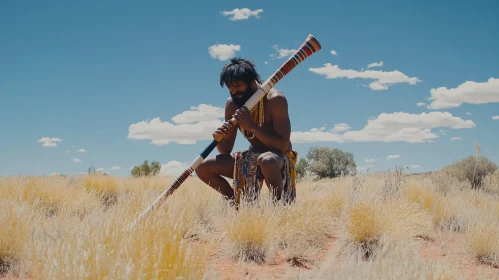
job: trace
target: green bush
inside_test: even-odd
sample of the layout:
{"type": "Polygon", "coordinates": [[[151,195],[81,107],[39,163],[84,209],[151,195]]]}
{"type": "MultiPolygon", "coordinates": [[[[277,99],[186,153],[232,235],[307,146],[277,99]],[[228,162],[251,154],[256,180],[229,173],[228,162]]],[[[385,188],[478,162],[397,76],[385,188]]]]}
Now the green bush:
{"type": "Polygon", "coordinates": [[[460,179],[461,180],[465,180],[471,183],[472,188],[478,188],[482,186],[483,180],[485,177],[493,173],[498,169],[498,165],[495,163],[482,156],[469,156],[465,158],[446,167],[443,170],[449,174],[460,179]]]}
{"type": "Polygon", "coordinates": [[[316,175],[318,179],[327,178],[335,178],[344,175],[356,174],[356,164],[353,158],[353,153],[345,152],[337,148],[319,147],[313,147],[308,151],[307,158],[308,159],[307,166],[307,170],[311,173],[316,175]]]}

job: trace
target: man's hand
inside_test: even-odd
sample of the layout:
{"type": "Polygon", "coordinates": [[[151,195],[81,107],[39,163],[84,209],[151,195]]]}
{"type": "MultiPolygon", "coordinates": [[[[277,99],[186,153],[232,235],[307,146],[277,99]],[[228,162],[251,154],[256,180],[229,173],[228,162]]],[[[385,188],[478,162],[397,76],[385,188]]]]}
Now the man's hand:
{"type": "Polygon", "coordinates": [[[241,107],[241,108],[237,110],[235,114],[233,116],[236,120],[241,128],[247,131],[252,132],[253,132],[253,130],[257,128],[257,126],[253,120],[251,116],[250,111],[244,106],[241,107]]]}
{"type": "Polygon", "coordinates": [[[213,133],[213,137],[216,138],[217,135],[226,135],[231,130],[233,126],[227,121],[226,121],[213,133]]]}

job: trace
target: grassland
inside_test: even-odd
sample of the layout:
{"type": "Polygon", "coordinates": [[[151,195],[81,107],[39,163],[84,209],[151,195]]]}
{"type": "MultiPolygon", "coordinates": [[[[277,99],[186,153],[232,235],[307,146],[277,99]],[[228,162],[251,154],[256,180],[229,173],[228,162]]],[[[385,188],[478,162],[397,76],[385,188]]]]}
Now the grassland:
{"type": "Polygon", "coordinates": [[[125,227],[134,219],[175,179],[159,176],[147,178],[127,178],[93,175],[73,176],[25,177],[13,176],[0,178],[0,272],[3,278],[58,279],[499,279],[499,172],[487,177],[483,189],[474,189],[467,183],[444,172],[408,176],[397,170],[389,173],[368,174],[318,181],[307,179],[298,182],[298,201],[292,206],[275,205],[268,200],[268,190],[264,189],[261,201],[253,204],[243,203],[238,211],[226,203],[217,193],[194,177],[189,178],[163,205],[132,231],[125,227]]]}

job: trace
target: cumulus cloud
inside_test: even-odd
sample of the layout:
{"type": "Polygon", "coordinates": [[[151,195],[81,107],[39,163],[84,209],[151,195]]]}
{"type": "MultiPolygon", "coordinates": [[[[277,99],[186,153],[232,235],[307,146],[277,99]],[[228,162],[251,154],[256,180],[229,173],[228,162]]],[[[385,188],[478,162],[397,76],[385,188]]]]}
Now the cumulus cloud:
{"type": "Polygon", "coordinates": [[[168,121],[163,121],[158,117],[148,121],[142,121],[129,125],[127,139],[150,140],[152,144],[160,146],[175,142],[179,144],[194,144],[198,141],[213,139],[212,135],[215,130],[223,124],[223,108],[216,107],[204,104],[191,107],[191,110],[178,114],[172,118],[173,123],[168,121]]]}
{"type": "Polygon", "coordinates": [[[334,132],[341,132],[346,131],[350,129],[350,126],[348,124],[344,123],[337,123],[339,124],[335,124],[332,130],[334,132]]]}
{"type": "Polygon", "coordinates": [[[328,79],[336,79],[340,78],[355,79],[368,79],[375,80],[368,86],[373,90],[387,90],[389,86],[399,83],[407,83],[411,85],[415,85],[419,82],[422,82],[416,77],[409,77],[405,74],[397,70],[392,71],[370,70],[360,71],[349,69],[342,69],[337,65],[333,65],[330,63],[326,63],[323,67],[317,68],[309,68],[309,72],[310,71],[316,74],[324,76],[328,79]]]}
{"type": "Polygon", "coordinates": [[[430,89],[431,97],[428,99],[433,102],[426,108],[431,109],[453,108],[461,106],[463,103],[476,104],[474,105],[499,102],[499,78],[491,78],[484,82],[467,81],[454,88],[441,87],[430,89]]]}
{"type": "Polygon", "coordinates": [[[382,67],[383,65],[383,61],[378,62],[380,63],[377,62],[371,63],[366,66],[369,68],[378,67],[382,67]]]}
{"type": "Polygon", "coordinates": [[[400,155],[396,154],[398,155],[389,155],[387,156],[387,160],[396,159],[400,158],[400,155]]]}
{"type": "Polygon", "coordinates": [[[61,142],[63,140],[59,138],[55,138],[43,137],[36,142],[41,143],[43,143],[42,147],[55,147],[57,146],[57,142],[61,142]]]}
{"type": "Polygon", "coordinates": [[[328,132],[317,128],[313,128],[309,131],[293,131],[291,134],[291,141],[295,143],[305,143],[328,142],[335,142],[342,143],[346,140],[339,134],[332,132],[328,132]]]}
{"type": "Polygon", "coordinates": [[[416,106],[421,107],[421,106],[425,106],[426,104],[422,102],[420,102],[416,104],[416,106]]]}
{"type": "Polygon", "coordinates": [[[327,142],[336,142],[341,143],[349,141],[352,142],[401,142],[414,143],[423,142],[440,137],[431,130],[435,128],[446,127],[453,129],[473,128],[476,124],[471,120],[466,120],[453,116],[447,112],[434,112],[417,114],[413,114],[402,112],[395,113],[383,113],[373,119],[369,119],[363,129],[346,131],[342,134],[333,131],[329,132],[322,128],[319,129],[315,128],[305,132],[297,131],[291,133],[291,138],[293,142],[300,143],[327,142]]]}
{"type": "Polygon", "coordinates": [[[452,141],[454,141],[463,140],[459,137],[451,137],[450,140],[452,141]]]}
{"type": "Polygon", "coordinates": [[[161,169],[160,174],[165,176],[178,177],[187,167],[188,169],[189,164],[187,163],[174,160],[171,160],[166,163],[161,165],[161,169]]]}
{"type": "Polygon", "coordinates": [[[363,161],[366,163],[372,163],[376,161],[375,159],[367,159],[363,161]]]}
{"type": "Polygon", "coordinates": [[[235,56],[237,51],[241,51],[241,47],[240,45],[228,44],[214,44],[208,48],[209,53],[212,58],[222,61],[228,60],[230,58],[235,56]]]}
{"type": "Polygon", "coordinates": [[[240,8],[236,8],[231,11],[222,11],[221,14],[225,16],[232,16],[228,19],[232,21],[245,20],[250,19],[248,18],[252,16],[258,18],[260,13],[263,13],[263,9],[250,10],[249,8],[245,8],[239,9],[240,8]]]}
{"type": "Polygon", "coordinates": [[[189,111],[185,111],[173,117],[172,120],[177,124],[193,123],[202,121],[211,120],[216,120],[224,117],[224,108],[217,107],[205,104],[201,104],[198,106],[191,106],[189,111]]]}
{"type": "Polygon", "coordinates": [[[298,50],[294,49],[288,49],[280,48],[276,45],[273,45],[272,48],[274,48],[276,50],[277,54],[270,54],[270,57],[276,59],[285,58],[293,54],[298,50]]]}
{"type": "Polygon", "coordinates": [[[88,152],[84,149],[82,148],[78,150],[76,151],[82,153],[88,152]]]}
{"type": "Polygon", "coordinates": [[[331,50],[330,53],[333,55],[337,55],[337,52],[335,50],[331,50]]]}
{"type": "Polygon", "coordinates": [[[419,169],[420,167],[420,165],[415,165],[415,164],[410,167],[414,169],[419,169]]]}
{"type": "Polygon", "coordinates": [[[81,160],[77,158],[73,158],[73,162],[76,163],[82,162],[81,161],[81,160]]]}
{"type": "Polygon", "coordinates": [[[492,116],[492,120],[499,120],[499,115],[495,115],[497,116],[492,116]]]}
{"type": "Polygon", "coordinates": [[[119,166],[111,166],[113,167],[109,168],[110,171],[114,171],[121,170],[121,167],[119,166]]]}

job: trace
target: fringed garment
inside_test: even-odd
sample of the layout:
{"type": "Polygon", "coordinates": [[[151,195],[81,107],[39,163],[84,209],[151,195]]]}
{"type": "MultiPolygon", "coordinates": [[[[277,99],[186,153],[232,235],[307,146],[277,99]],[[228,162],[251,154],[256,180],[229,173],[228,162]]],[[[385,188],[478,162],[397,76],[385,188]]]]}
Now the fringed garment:
{"type": "MultiPolygon", "coordinates": [[[[264,182],[264,179],[260,169],[257,165],[257,158],[262,153],[257,153],[247,150],[235,153],[235,161],[233,181],[233,186],[236,196],[236,203],[239,204],[242,192],[247,200],[252,201],[258,199],[264,182]]],[[[297,160],[299,154],[295,151],[290,151],[283,154],[278,154],[284,159],[284,167],[281,176],[283,183],[283,189],[282,200],[286,203],[294,202],[296,198],[296,172],[295,167],[297,160]]]]}
{"type": "MultiPolygon", "coordinates": [[[[233,178],[233,187],[236,194],[236,203],[239,204],[241,192],[243,192],[247,200],[253,200],[258,198],[264,181],[263,175],[260,169],[257,165],[257,158],[262,153],[257,153],[247,150],[235,153],[235,161],[233,178]]],[[[285,202],[291,202],[295,201],[296,195],[296,175],[295,166],[297,161],[298,153],[295,151],[290,151],[280,155],[284,161],[284,169],[281,175],[284,184],[282,197],[285,202]]],[[[253,120],[259,127],[262,127],[264,122],[264,101],[266,98],[264,97],[254,106],[250,112],[253,120]]],[[[248,139],[253,139],[255,135],[241,128],[240,129],[242,134],[248,139]]]]}

